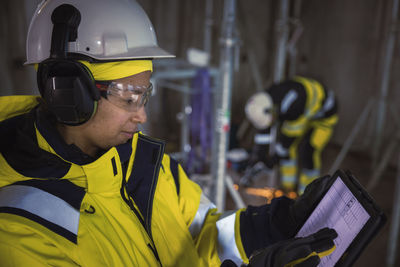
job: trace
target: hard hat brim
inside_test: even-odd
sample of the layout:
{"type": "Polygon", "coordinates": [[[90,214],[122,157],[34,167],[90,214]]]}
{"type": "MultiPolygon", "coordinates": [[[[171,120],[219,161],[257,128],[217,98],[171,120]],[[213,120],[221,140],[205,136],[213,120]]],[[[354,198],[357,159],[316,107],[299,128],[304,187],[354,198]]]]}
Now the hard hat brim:
{"type": "MultiPolygon", "coordinates": [[[[147,59],[156,59],[171,58],[175,58],[176,56],[170,53],[159,47],[156,46],[152,47],[142,47],[130,49],[125,53],[110,56],[110,55],[95,55],[83,52],[80,52],[80,54],[85,55],[96,60],[103,61],[113,61],[124,60],[147,59]]],[[[41,63],[36,61],[31,62],[27,61],[23,65],[36,64],[41,63]]]]}
{"type": "Polygon", "coordinates": [[[114,55],[99,55],[87,54],[84,52],[80,52],[80,54],[86,55],[91,57],[97,60],[103,61],[107,60],[108,61],[117,60],[142,59],[146,58],[146,59],[169,58],[175,58],[175,55],[171,54],[163,49],[159,48],[161,47],[153,46],[155,47],[138,47],[130,49],[125,53],[118,54],[114,55]]]}

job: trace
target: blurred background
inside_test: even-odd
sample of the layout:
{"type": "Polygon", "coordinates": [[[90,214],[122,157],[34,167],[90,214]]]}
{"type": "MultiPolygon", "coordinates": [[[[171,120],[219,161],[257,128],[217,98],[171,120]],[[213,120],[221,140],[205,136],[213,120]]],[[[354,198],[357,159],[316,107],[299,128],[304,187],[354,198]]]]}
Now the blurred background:
{"type": "MultiPolygon", "coordinates": [[[[273,169],[260,174],[252,186],[254,190],[237,186],[242,174],[235,161],[227,159],[231,150],[235,148],[251,149],[255,131],[246,120],[244,109],[247,99],[256,92],[264,89],[273,83],[295,75],[302,75],[320,80],[337,95],[339,106],[339,120],[330,143],[322,154],[323,174],[332,174],[337,169],[350,170],[368,190],[388,217],[388,221],[354,266],[400,266],[400,261],[396,254],[400,250],[398,238],[399,212],[399,177],[398,173],[400,121],[400,84],[398,80],[400,69],[400,56],[398,0],[236,0],[138,0],[152,21],[161,47],[176,55],[176,59],[156,62],[152,81],[156,89],[148,109],[149,121],[142,129],[145,133],[167,141],[167,151],[183,163],[192,178],[204,186],[211,196],[222,209],[231,209],[250,204],[264,204],[277,195],[269,181],[273,169]],[[201,118],[193,116],[199,109],[203,111],[201,118]],[[205,78],[210,83],[206,86],[198,81],[205,78]]],[[[34,68],[23,65],[25,58],[25,42],[30,20],[40,0],[1,0],[0,5],[0,79],[2,83],[0,95],[21,94],[38,94],[34,68]]]]}

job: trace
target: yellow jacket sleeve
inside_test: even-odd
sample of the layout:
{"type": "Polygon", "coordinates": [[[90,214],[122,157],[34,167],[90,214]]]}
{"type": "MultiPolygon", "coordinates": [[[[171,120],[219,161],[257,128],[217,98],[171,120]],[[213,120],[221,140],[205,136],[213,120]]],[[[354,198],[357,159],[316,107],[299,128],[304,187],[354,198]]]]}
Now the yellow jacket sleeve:
{"type": "Polygon", "coordinates": [[[39,228],[35,228],[36,232],[28,225],[32,223],[22,218],[7,214],[1,214],[0,221],[0,225],[4,225],[0,229],[0,262],[2,267],[12,267],[27,266],[31,267],[42,266],[57,266],[74,267],[79,266],[71,260],[71,255],[67,255],[54,245],[54,242],[45,236],[45,228],[43,233],[39,228]],[[22,227],[23,224],[19,224],[10,223],[10,220],[6,220],[10,216],[14,216],[13,221],[24,223],[29,227],[22,227]]]}
{"type": "Polygon", "coordinates": [[[215,205],[211,202],[196,183],[189,179],[181,165],[176,162],[171,158],[171,171],[176,181],[179,203],[181,211],[191,234],[199,257],[201,266],[220,266],[222,261],[226,259],[231,259],[240,265],[243,262],[248,262],[248,259],[244,251],[240,236],[239,221],[241,210],[233,211],[223,214],[218,212],[215,205]]]}

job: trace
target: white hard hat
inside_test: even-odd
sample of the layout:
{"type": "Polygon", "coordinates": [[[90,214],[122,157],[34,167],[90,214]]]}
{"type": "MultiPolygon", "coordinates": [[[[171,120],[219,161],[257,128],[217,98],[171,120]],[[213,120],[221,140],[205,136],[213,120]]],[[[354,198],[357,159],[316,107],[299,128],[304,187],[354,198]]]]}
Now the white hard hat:
{"type": "Polygon", "coordinates": [[[77,31],[77,37],[76,41],[68,43],[68,52],[86,56],[98,60],[111,60],[164,58],[175,57],[158,46],[154,29],[147,15],[138,3],[133,0],[46,0],[39,4],[31,21],[28,32],[26,49],[27,51],[27,64],[39,63],[50,57],[50,53],[53,24],[51,18],[54,9],[63,4],[68,4],[73,6],[79,10],[81,18],[77,31]]]}
{"type": "Polygon", "coordinates": [[[246,116],[250,122],[254,125],[254,127],[260,130],[266,129],[268,127],[272,125],[273,119],[272,109],[273,107],[273,101],[271,97],[268,93],[264,92],[258,92],[249,98],[245,106],[245,112],[246,116]]]}

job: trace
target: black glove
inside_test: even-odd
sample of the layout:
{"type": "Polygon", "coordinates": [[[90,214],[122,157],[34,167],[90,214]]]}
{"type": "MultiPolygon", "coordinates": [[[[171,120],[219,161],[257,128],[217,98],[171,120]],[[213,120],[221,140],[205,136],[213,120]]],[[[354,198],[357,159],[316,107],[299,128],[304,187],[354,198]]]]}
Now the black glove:
{"type": "Polygon", "coordinates": [[[331,183],[334,178],[328,175],[321,177],[316,179],[306,187],[304,193],[298,197],[294,203],[291,207],[291,211],[297,224],[301,224],[305,222],[305,221],[327,191],[332,183],[331,183]]]}
{"type": "Polygon", "coordinates": [[[297,198],[288,208],[288,212],[284,207],[277,209],[275,215],[273,219],[275,225],[277,225],[281,233],[287,238],[292,238],[297,232],[301,226],[303,224],[322,197],[326,192],[333,178],[328,175],[316,179],[306,187],[304,193],[297,198]]]}
{"type": "Polygon", "coordinates": [[[248,267],[289,267],[293,266],[302,267],[312,267],[317,266],[320,262],[320,256],[322,257],[331,254],[335,248],[333,240],[338,236],[334,229],[324,228],[313,234],[302,238],[295,238],[278,242],[264,249],[255,252],[250,258],[248,267]]]}

